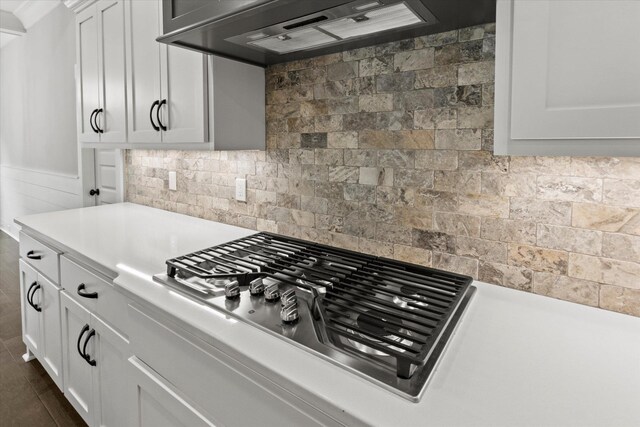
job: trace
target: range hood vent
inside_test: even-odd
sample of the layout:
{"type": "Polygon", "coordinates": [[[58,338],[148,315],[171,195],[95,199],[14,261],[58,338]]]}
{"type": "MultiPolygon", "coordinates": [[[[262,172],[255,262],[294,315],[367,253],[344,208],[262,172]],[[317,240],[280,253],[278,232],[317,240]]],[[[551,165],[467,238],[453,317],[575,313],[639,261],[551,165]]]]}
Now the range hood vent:
{"type": "Polygon", "coordinates": [[[247,43],[252,47],[260,48],[275,52],[279,54],[284,54],[301,50],[313,48],[338,41],[339,40],[314,28],[306,28],[273,37],[265,38],[247,43]]]}
{"type": "Polygon", "coordinates": [[[496,0],[214,0],[163,0],[163,35],[156,40],[160,42],[263,66],[318,56],[463,28],[495,21],[496,0]]]}
{"type": "MultiPolygon", "coordinates": [[[[425,20],[417,14],[404,2],[394,4],[386,6],[376,2],[354,2],[347,7],[342,6],[331,9],[318,16],[305,17],[293,23],[283,24],[265,28],[227,39],[235,43],[245,43],[254,48],[263,49],[280,54],[285,54],[302,50],[310,49],[341,42],[345,40],[419,24],[425,24],[425,20]],[[294,31],[287,31],[257,40],[258,36],[276,33],[281,30],[298,29],[294,31]],[[335,18],[330,21],[327,15],[331,15],[335,18]]],[[[435,17],[431,15],[426,18],[435,24],[435,17]]]]}
{"type": "Polygon", "coordinates": [[[319,26],[320,29],[337,36],[342,39],[347,39],[384,31],[400,28],[425,22],[404,3],[400,3],[393,5],[379,8],[361,15],[336,20],[319,26]]]}

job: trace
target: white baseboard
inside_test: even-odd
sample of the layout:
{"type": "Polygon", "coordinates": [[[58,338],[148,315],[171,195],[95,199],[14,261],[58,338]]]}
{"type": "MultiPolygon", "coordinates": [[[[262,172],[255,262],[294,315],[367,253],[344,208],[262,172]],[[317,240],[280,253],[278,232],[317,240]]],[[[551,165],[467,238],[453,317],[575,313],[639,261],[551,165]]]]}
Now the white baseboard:
{"type": "Polygon", "coordinates": [[[0,226],[0,231],[4,232],[5,233],[12,238],[17,242],[19,242],[19,232],[20,228],[16,226],[17,227],[17,231],[0,226]]]}

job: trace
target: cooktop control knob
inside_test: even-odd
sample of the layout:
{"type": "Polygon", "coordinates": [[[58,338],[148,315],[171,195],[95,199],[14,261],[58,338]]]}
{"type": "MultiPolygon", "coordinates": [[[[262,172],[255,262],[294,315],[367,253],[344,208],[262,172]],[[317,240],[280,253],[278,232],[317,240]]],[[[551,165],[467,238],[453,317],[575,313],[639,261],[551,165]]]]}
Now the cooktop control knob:
{"type": "Polygon", "coordinates": [[[299,318],[298,307],[297,301],[294,301],[286,305],[281,308],[280,317],[283,323],[293,323],[297,322],[299,318]]]}
{"type": "Polygon", "coordinates": [[[278,300],[280,298],[280,294],[279,287],[277,283],[273,283],[265,287],[264,291],[265,299],[270,302],[274,302],[278,300]]]}
{"type": "Polygon", "coordinates": [[[284,306],[288,305],[292,302],[297,302],[297,297],[294,289],[288,289],[281,294],[281,302],[282,306],[284,306]]]}
{"type": "Polygon", "coordinates": [[[233,280],[225,285],[225,297],[228,299],[234,299],[239,297],[240,295],[240,288],[239,284],[237,280],[233,280]]]}
{"type": "Polygon", "coordinates": [[[263,293],[265,288],[262,278],[257,278],[250,282],[249,289],[251,295],[259,295],[263,293]]]}

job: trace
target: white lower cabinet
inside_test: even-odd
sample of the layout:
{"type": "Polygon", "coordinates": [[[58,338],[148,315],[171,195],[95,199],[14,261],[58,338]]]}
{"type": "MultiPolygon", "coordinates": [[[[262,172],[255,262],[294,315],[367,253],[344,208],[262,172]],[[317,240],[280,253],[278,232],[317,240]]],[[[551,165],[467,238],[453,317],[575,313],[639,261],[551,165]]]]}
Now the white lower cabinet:
{"type": "Polygon", "coordinates": [[[59,388],[63,389],[61,332],[60,313],[60,288],[44,277],[39,275],[38,282],[41,286],[39,294],[42,299],[39,303],[41,308],[40,325],[41,336],[39,360],[59,388]]]}
{"type": "Polygon", "coordinates": [[[92,389],[91,366],[83,355],[82,348],[89,332],[91,317],[90,312],[70,298],[66,293],[62,293],[61,302],[63,353],[64,393],[72,405],[87,423],[91,423],[94,413],[94,405],[92,401],[92,389]]]}
{"type": "Polygon", "coordinates": [[[136,305],[129,308],[131,350],[133,355],[133,364],[139,371],[137,378],[144,374],[149,378],[136,386],[131,399],[136,399],[137,406],[134,410],[135,425],[156,425],[143,420],[154,420],[164,416],[164,409],[171,408],[174,414],[191,414],[173,424],[167,421],[158,425],[205,425],[254,426],[318,426],[343,425],[292,393],[239,362],[210,344],[192,335],[158,313],[149,311],[144,307],[136,305]],[[190,419],[201,419],[198,423],[189,423],[190,419]]]}
{"type": "Polygon", "coordinates": [[[216,425],[204,416],[181,396],[171,385],[136,357],[132,357],[129,361],[129,370],[130,392],[129,400],[135,404],[131,406],[129,425],[139,427],[146,427],[183,426],[188,427],[211,426],[216,425]]]}
{"type": "Polygon", "coordinates": [[[64,292],[61,292],[62,337],[63,351],[64,393],[72,405],[90,426],[125,426],[128,412],[125,394],[127,387],[126,363],[128,356],[128,341],[118,333],[64,292]]]}
{"type": "MultiPolygon", "coordinates": [[[[21,309],[23,341],[27,347],[27,350],[37,356],[40,348],[40,315],[38,311],[38,306],[33,305],[31,297],[32,292],[36,291],[38,275],[37,271],[29,266],[23,261],[19,260],[20,279],[21,309]]],[[[40,298],[36,294],[36,303],[40,298]]]]}
{"type": "Polygon", "coordinates": [[[60,317],[60,291],[59,287],[39,273],[21,259],[19,263],[20,273],[20,282],[23,340],[29,352],[38,358],[45,369],[59,388],[63,388],[62,377],[62,359],[60,317]]]}

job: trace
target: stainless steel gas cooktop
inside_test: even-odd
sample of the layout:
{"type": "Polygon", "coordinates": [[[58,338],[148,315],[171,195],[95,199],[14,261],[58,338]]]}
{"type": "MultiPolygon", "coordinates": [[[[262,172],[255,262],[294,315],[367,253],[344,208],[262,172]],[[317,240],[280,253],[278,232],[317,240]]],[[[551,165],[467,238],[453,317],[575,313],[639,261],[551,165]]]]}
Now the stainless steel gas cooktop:
{"type": "Polygon", "coordinates": [[[268,233],[258,233],[253,235],[167,261],[167,273],[155,276],[156,280],[238,319],[261,329],[324,358],[412,401],[418,401],[437,362],[475,290],[471,277],[362,254],[268,233]]]}

